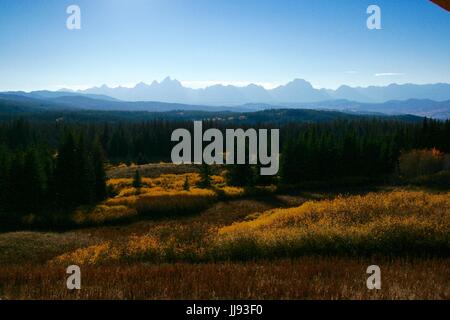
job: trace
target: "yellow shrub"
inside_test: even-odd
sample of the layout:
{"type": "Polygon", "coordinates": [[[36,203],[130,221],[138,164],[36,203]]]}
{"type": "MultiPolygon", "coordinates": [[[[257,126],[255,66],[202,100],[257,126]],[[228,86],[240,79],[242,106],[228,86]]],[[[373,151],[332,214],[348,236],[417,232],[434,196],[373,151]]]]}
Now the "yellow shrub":
{"type": "MultiPolygon", "coordinates": [[[[133,179],[129,178],[112,178],[107,181],[108,186],[112,187],[115,192],[120,196],[126,196],[141,193],[151,193],[154,188],[154,190],[175,191],[183,191],[186,177],[191,188],[195,188],[200,181],[200,175],[197,173],[186,173],[184,174],[164,174],[156,178],[142,178],[142,187],[138,190],[132,187],[132,183],[133,179]]],[[[214,175],[210,177],[213,185],[221,185],[225,183],[224,177],[218,175],[214,175]]]]}
{"type": "Polygon", "coordinates": [[[110,206],[106,205],[98,205],[93,209],[89,211],[77,210],[74,214],[73,219],[77,224],[92,223],[100,223],[109,222],[125,218],[129,218],[134,216],[137,214],[136,210],[123,205],[114,205],[110,206]]]}
{"type": "Polygon", "coordinates": [[[414,150],[404,153],[402,153],[399,159],[399,165],[400,173],[406,177],[411,178],[426,175],[432,174],[440,171],[444,169],[444,154],[440,151],[434,148],[432,149],[414,150]]]}
{"type": "Polygon", "coordinates": [[[164,174],[157,178],[153,178],[152,181],[154,185],[161,188],[165,190],[176,190],[180,191],[183,190],[183,186],[185,182],[186,176],[190,186],[195,186],[200,180],[200,176],[196,173],[187,173],[185,174],[164,174]]]}
{"type": "Polygon", "coordinates": [[[261,214],[253,220],[237,223],[220,229],[216,238],[215,254],[239,257],[259,255],[270,256],[281,254],[293,255],[305,253],[338,252],[346,253],[371,254],[378,252],[386,253],[425,254],[445,254],[450,252],[450,193],[442,194],[433,194],[421,192],[395,191],[387,193],[373,193],[363,196],[339,197],[333,200],[309,201],[298,207],[286,209],[276,209],[261,214]]]}
{"type": "Polygon", "coordinates": [[[134,196],[130,196],[116,197],[112,198],[105,201],[105,204],[109,206],[113,206],[122,205],[127,206],[129,207],[134,205],[136,201],[139,197],[138,195],[132,195],[134,196]]]}
{"type": "Polygon", "coordinates": [[[139,193],[134,189],[125,189],[116,197],[109,199],[105,202],[105,206],[123,206],[137,210],[138,213],[142,214],[178,212],[197,210],[204,208],[214,200],[216,195],[214,191],[207,189],[190,188],[190,190],[186,191],[182,189],[176,190],[167,190],[160,187],[154,187],[152,188],[141,188],[139,193]]]}
{"type": "MultiPolygon", "coordinates": [[[[112,178],[107,181],[108,188],[109,187],[113,189],[115,193],[119,194],[123,192],[130,192],[130,190],[134,190],[136,189],[132,187],[133,181],[133,179],[129,178],[112,178]],[[126,190],[128,191],[123,191],[126,190]]],[[[152,179],[148,178],[141,178],[141,180],[143,188],[150,188],[154,186],[152,179]]]]}
{"type": "Polygon", "coordinates": [[[159,254],[160,250],[160,245],[158,241],[155,237],[148,235],[138,236],[132,235],[129,239],[124,250],[125,254],[130,257],[136,258],[137,257],[146,257],[155,255],[159,254]]]}
{"type": "Polygon", "coordinates": [[[211,181],[213,185],[217,185],[224,184],[226,181],[224,177],[219,175],[212,175],[211,177],[211,181]]]}
{"type": "Polygon", "coordinates": [[[159,244],[157,239],[150,235],[146,235],[140,236],[132,235],[123,243],[114,244],[109,241],[88,247],[75,250],[61,255],[51,260],[49,264],[67,264],[72,263],[80,265],[92,265],[118,261],[126,261],[130,259],[139,259],[143,258],[158,259],[163,251],[163,247],[159,244]]]}
{"type": "Polygon", "coordinates": [[[79,265],[92,265],[114,260],[118,260],[120,258],[121,254],[120,250],[112,246],[110,242],[106,242],[101,244],[91,246],[75,250],[75,251],[64,254],[57,257],[50,262],[52,264],[64,264],[73,263],[79,265]]]}
{"type": "Polygon", "coordinates": [[[245,192],[244,188],[240,187],[226,186],[220,189],[221,191],[222,189],[225,195],[225,196],[233,198],[234,197],[239,197],[243,196],[245,192]]]}
{"type": "Polygon", "coordinates": [[[191,189],[188,191],[154,191],[154,192],[142,195],[135,201],[134,206],[140,213],[150,213],[173,212],[179,212],[181,213],[189,211],[202,209],[212,202],[215,196],[213,191],[205,189],[191,189]]]}

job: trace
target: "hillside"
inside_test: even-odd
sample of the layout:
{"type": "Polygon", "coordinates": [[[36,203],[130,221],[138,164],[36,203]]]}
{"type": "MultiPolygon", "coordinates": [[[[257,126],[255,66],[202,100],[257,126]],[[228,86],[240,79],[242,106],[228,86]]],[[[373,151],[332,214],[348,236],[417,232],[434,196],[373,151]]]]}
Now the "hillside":
{"type": "Polygon", "coordinates": [[[108,111],[136,111],[155,112],[182,111],[233,112],[243,112],[258,111],[268,109],[283,109],[288,108],[299,109],[331,110],[354,114],[380,114],[394,115],[409,114],[440,119],[450,118],[450,100],[438,101],[427,99],[392,100],[381,103],[363,103],[345,99],[329,100],[309,103],[289,102],[272,104],[268,103],[248,103],[240,105],[207,105],[180,103],[170,103],[158,101],[122,101],[102,95],[85,94],[65,92],[36,91],[28,93],[21,92],[9,93],[0,93],[0,105],[2,113],[21,113],[32,112],[33,108],[43,110],[85,110],[108,111]]]}
{"type": "Polygon", "coordinates": [[[317,109],[323,110],[315,110],[313,105],[306,105],[304,110],[292,107],[277,107],[269,105],[261,105],[262,110],[257,111],[259,106],[251,105],[246,105],[239,107],[212,107],[181,104],[174,104],[159,102],[129,102],[101,100],[83,96],[66,96],[49,99],[39,99],[20,95],[0,94],[0,119],[8,119],[16,117],[32,118],[36,120],[49,120],[53,119],[103,121],[134,120],[138,121],[156,119],[181,120],[214,120],[237,123],[274,122],[282,123],[289,122],[319,122],[340,119],[354,119],[366,117],[388,118],[412,121],[420,121],[421,117],[410,115],[399,115],[391,116],[378,112],[366,112],[354,110],[356,105],[349,103],[354,108],[345,112],[333,110],[338,108],[335,104],[328,104],[326,109],[324,104],[316,104],[317,109]]]}

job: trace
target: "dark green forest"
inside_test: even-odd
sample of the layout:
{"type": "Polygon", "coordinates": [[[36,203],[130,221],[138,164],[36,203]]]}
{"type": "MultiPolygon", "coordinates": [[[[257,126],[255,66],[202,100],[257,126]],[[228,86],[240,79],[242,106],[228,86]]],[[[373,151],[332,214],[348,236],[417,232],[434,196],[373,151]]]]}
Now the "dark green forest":
{"type": "MultiPolygon", "coordinates": [[[[46,208],[64,208],[96,203],[107,196],[105,165],[123,162],[142,164],[151,162],[170,161],[170,153],[174,144],[170,140],[172,131],[177,128],[193,129],[192,121],[155,120],[138,122],[122,121],[109,122],[105,121],[34,121],[21,119],[0,122],[0,206],[2,210],[31,211],[46,208]]],[[[294,122],[254,124],[242,124],[238,122],[203,121],[204,131],[211,126],[223,130],[227,128],[280,128],[281,157],[279,177],[262,177],[256,174],[257,170],[253,167],[245,165],[230,166],[228,172],[229,184],[240,186],[271,183],[286,185],[307,181],[331,181],[352,177],[380,178],[395,173],[399,156],[402,151],[418,148],[436,148],[446,153],[450,153],[450,121],[424,119],[420,122],[378,118],[356,118],[317,122],[294,122]]],[[[207,176],[206,169],[201,169],[202,174],[207,176]]]]}

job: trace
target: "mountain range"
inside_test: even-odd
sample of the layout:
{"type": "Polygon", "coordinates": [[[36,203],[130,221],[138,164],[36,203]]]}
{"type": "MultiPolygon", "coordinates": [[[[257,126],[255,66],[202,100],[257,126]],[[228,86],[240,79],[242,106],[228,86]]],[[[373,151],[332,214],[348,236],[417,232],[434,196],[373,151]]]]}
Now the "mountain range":
{"type": "Polygon", "coordinates": [[[54,121],[58,123],[68,121],[81,121],[100,122],[133,121],[141,122],[158,119],[190,121],[201,120],[212,120],[229,123],[240,124],[304,122],[325,122],[337,120],[367,119],[367,117],[381,119],[387,119],[411,122],[418,122],[423,121],[423,117],[412,115],[387,115],[380,113],[343,112],[332,110],[323,110],[287,108],[252,109],[254,106],[242,106],[235,109],[228,107],[214,107],[164,103],[160,102],[115,102],[78,96],[61,97],[49,99],[39,99],[17,95],[0,94],[0,121],[21,118],[36,121],[54,121]]]}
{"type": "MultiPolygon", "coordinates": [[[[117,99],[128,101],[154,101],[202,105],[229,106],[250,103],[282,104],[289,103],[309,103],[340,99],[364,103],[381,103],[393,100],[426,99],[437,101],[450,100],[450,84],[444,83],[417,85],[419,84],[391,84],[387,86],[352,87],[343,85],[335,90],[327,89],[316,89],[308,81],[301,79],[296,79],[284,85],[279,86],[273,89],[266,89],[260,85],[251,84],[241,87],[229,85],[215,85],[199,89],[184,87],[178,80],[168,77],[160,82],[154,81],[149,85],[142,82],[131,88],[125,87],[118,87],[112,88],[105,85],[98,87],[93,87],[85,90],[77,91],[77,93],[108,96],[117,99]]],[[[66,89],[61,91],[70,91],[66,89]]]]}
{"type": "Polygon", "coordinates": [[[106,96],[61,92],[33,92],[29,93],[17,92],[15,93],[0,93],[0,114],[11,114],[32,113],[44,111],[80,111],[84,110],[101,111],[163,112],[174,111],[230,112],[251,112],[263,110],[292,109],[338,111],[348,114],[377,115],[403,115],[407,114],[419,116],[424,116],[439,119],[450,119],[450,100],[442,101],[436,101],[425,99],[393,100],[382,103],[363,103],[341,99],[307,103],[295,103],[273,104],[251,103],[233,106],[216,106],[196,105],[150,101],[121,101],[106,96]]]}
{"type": "Polygon", "coordinates": [[[160,83],[155,81],[150,85],[141,83],[132,88],[121,87],[111,88],[106,86],[96,87],[80,91],[61,90],[57,91],[35,91],[29,92],[17,91],[0,93],[0,113],[9,113],[53,110],[133,111],[162,112],[179,110],[248,112],[271,109],[307,109],[341,111],[350,114],[396,115],[407,114],[442,119],[450,119],[450,84],[431,84],[427,85],[407,84],[402,85],[394,84],[384,87],[356,87],[342,86],[336,90],[316,89],[307,81],[298,79],[271,90],[253,84],[243,87],[216,85],[201,89],[186,88],[177,80],[167,78],[160,83]]]}

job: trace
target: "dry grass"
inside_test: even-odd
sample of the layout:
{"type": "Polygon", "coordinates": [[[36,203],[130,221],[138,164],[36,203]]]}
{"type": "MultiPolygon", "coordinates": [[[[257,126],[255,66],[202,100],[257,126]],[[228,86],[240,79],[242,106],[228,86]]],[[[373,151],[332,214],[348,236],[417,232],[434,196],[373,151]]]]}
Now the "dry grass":
{"type": "MultiPolygon", "coordinates": [[[[225,186],[222,175],[213,176],[213,190],[198,188],[199,175],[193,171],[181,174],[167,174],[143,177],[143,188],[132,188],[132,179],[121,173],[107,182],[118,195],[93,208],[81,208],[73,214],[73,221],[81,228],[70,232],[16,232],[0,234],[0,299],[276,299],[450,299],[450,274],[448,254],[450,250],[450,193],[436,194],[414,191],[381,192],[359,196],[343,197],[332,194],[273,195],[247,199],[243,189],[225,186]],[[74,262],[82,267],[82,291],[70,292],[65,287],[65,267],[74,262]],[[382,291],[369,291],[366,287],[366,267],[372,264],[380,265],[382,272],[382,291]],[[383,254],[383,258],[367,259],[374,253],[383,254]],[[423,258],[423,252],[434,254],[434,258],[423,258]],[[191,187],[184,191],[186,177],[191,187]],[[409,253],[410,259],[397,257],[409,253]],[[341,253],[354,256],[342,258],[341,253]],[[260,260],[234,262],[255,258],[260,260]]],[[[126,167],[127,172],[134,172],[135,168],[126,167]]]]}
{"type": "Polygon", "coordinates": [[[97,242],[98,238],[89,234],[81,234],[77,232],[58,233],[42,232],[12,232],[0,234],[0,268],[3,266],[13,264],[36,263],[36,264],[43,263],[56,256],[83,246],[87,246],[97,242]]]}
{"type": "Polygon", "coordinates": [[[244,191],[242,188],[230,187],[224,185],[224,177],[217,175],[212,175],[212,189],[199,188],[200,177],[198,173],[188,173],[184,174],[165,174],[155,178],[142,178],[142,188],[136,188],[132,187],[132,179],[126,178],[116,178],[108,180],[108,184],[118,196],[109,199],[103,204],[107,206],[123,206],[134,209],[141,215],[180,214],[187,213],[198,212],[206,208],[216,201],[218,193],[223,197],[230,199],[244,196],[244,191]],[[185,190],[184,184],[187,179],[189,188],[185,190]]]}
{"type": "Polygon", "coordinates": [[[420,260],[408,261],[397,259],[392,261],[378,260],[365,260],[342,258],[304,258],[299,260],[286,260],[267,262],[196,264],[173,264],[151,265],[141,264],[94,267],[82,267],[82,289],[78,291],[68,291],[65,286],[66,275],[64,267],[32,266],[2,267],[0,273],[0,298],[5,299],[450,299],[450,279],[449,260],[420,260]],[[382,290],[368,290],[366,286],[366,267],[372,264],[378,264],[381,269],[382,290]]]}
{"type": "Polygon", "coordinates": [[[214,202],[216,195],[213,191],[205,189],[192,189],[188,191],[175,191],[153,190],[151,192],[132,196],[116,197],[108,200],[105,204],[108,206],[123,206],[134,209],[141,215],[154,216],[158,216],[162,214],[176,214],[181,215],[197,211],[198,212],[212,204],[214,202]]]}
{"type": "Polygon", "coordinates": [[[408,191],[394,191],[383,193],[374,193],[363,196],[339,197],[332,200],[309,201],[296,208],[276,209],[267,204],[265,209],[254,200],[248,211],[243,208],[245,201],[235,201],[226,209],[217,205],[200,215],[185,219],[174,219],[157,223],[140,233],[130,232],[118,241],[109,238],[98,244],[68,252],[51,261],[55,264],[99,264],[144,261],[154,263],[185,261],[192,262],[201,262],[230,260],[273,259],[286,257],[290,258],[307,255],[336,255],[369,256],[380,254],[387,256],[433,256],[448,257],[450,250],[450,197],[446,194],[432,194],[408,191]]]}
{"type": "MultiPolygon", "coordinates": [[[[116,224],[128,220],[134,220],[145,217],[158,217],[166,215],[184,215],[200,211],[213,204],[217,197],[217,193],[213,190],[200,188],[196,186],[201,179],[197,173],[188,173],[184,174],[167,174],[154,178],[150,178],[146,177],[142,178],[142,188],[133,188],[132,183],[133,179],[127,178],[115,178],[109,179],[107,183],[110,188],[117,195],[92,208],[80,208],[73,213],[70,218],[74,225],[79,226],[99,225],[111,223],[116,224]],[[190,188],[185,190],[184,185],[187,178],[190,188]]],[[[222,176],[212,176],[213,187],[223,189],[223,194],[229,198],[235,198],[243,195],[243,190],[236,188],[222,187],[224,181],[222,176]]]]}
{"type": "MultiPolygon", "coordinates": [[[[165,174],[175,174],[179,175],[189,173],[198,173],[200,165],[188,164],[158,163],[148,163],[150,164],[138,165],[133,164],[128,166],[124,164],[110,167],[107,171],[107,176],[110,178],[132,178],[134,175],[136,170],[139,170],[142,176],[151,178],[155,178],[165,174]]],[[[212,165],[211,168],[215,174],[219,174],[222,169],[222,167],[218,165],[212,165]]]]}
{"type": "Polygon", "coordinates": [[[408,191],[371,193],[363,196],[339,197],[333,200],[309,201],[296,208],[270,210],[249,221],[241,222],[222,228],[217,235],[214,253],[219,258],[246,259],[258,257],[272,258],[282,256],[291,257],[306,254],[336,254],[369,255],[376,253],[395,256],[402,255],[429,255],[448,256],[450,252],[450,193],[436,194],[408,191]]]}
{"type": "MultiPolygon", "coordinates": [[[[132,186],[133,179],[129,178],[112,178],[107,181],[108,186],[117,194],[117,197],[122,197],[145,194],[151,195],[163,192],[174,193],[184,191],[190,191],[197,192],[208,189],[203,189],[199,187],[200,180],[200,175],[197,173],[187,173],[183,174],[164,174],[156,178],[142,177],[142,187],[137,189],[132,186]],[[187,179],[190,190],[185,190],[184,186],[187,179]]],[[[244,188],[234,187],[225,186],[225,178],[221,175],[211,175],[211,181],[212,189],[219,190],[230,196],[244,195],[244,188]]]]}
{"type": "Polygon", "coordinates": [[[97,224],[102,224],[114,221],[122,220],[131,218],[137,215],[136,209],[132,208],[122,205],[97,205],[94,209],[90,210],[78,210],[74,212],[73,218],[74,222],[78,225],[97,224]]]}
{"type": "Polygon", "coordinates": [[[220,202],[196,216],[180,217],[159,221],[141,221],[128,226],[120,227],[109,227],[90,229],[89,233],[94,233],[104,240],[93,245],[69,251],[52,259],[51,265],[60,265],[71,264],[86,265],[115,263],[119,261],[128,263],[139,261],[156,262],[179,261],[207,261],[207,249],[210,244],[210,238],[218,229],[235,221],[240,221],[253,214],[273,208],[271,205],[252,200],[235,200],[226,202],[220,202]]]}
{"type": "MultiPolygon", "coordinates": [[[[133,237],[155,236],[161,243],[181,244],[186,246],[195,247],[205,246],[209,232],[230,224],[235,221],[239,221],[256,212],[262,212],[272,208],[272,204],[246,199],[240,199],[226,202],[217,202],[207,209],[196,215],[176,217],[156,220],[150,219],[138,220],[134,222],[114,225],[98,225],[94,227],[79,229],[69,232],[10,232],[0,234],[0,268],[5,265],[29,263],[42,264],[61,255],[69,254],[79,249],[87,248],[108,243],[112,246],[123,246],[133,237]]],[[[138,256],[138,260],[142,258],[138,256]]]]}

